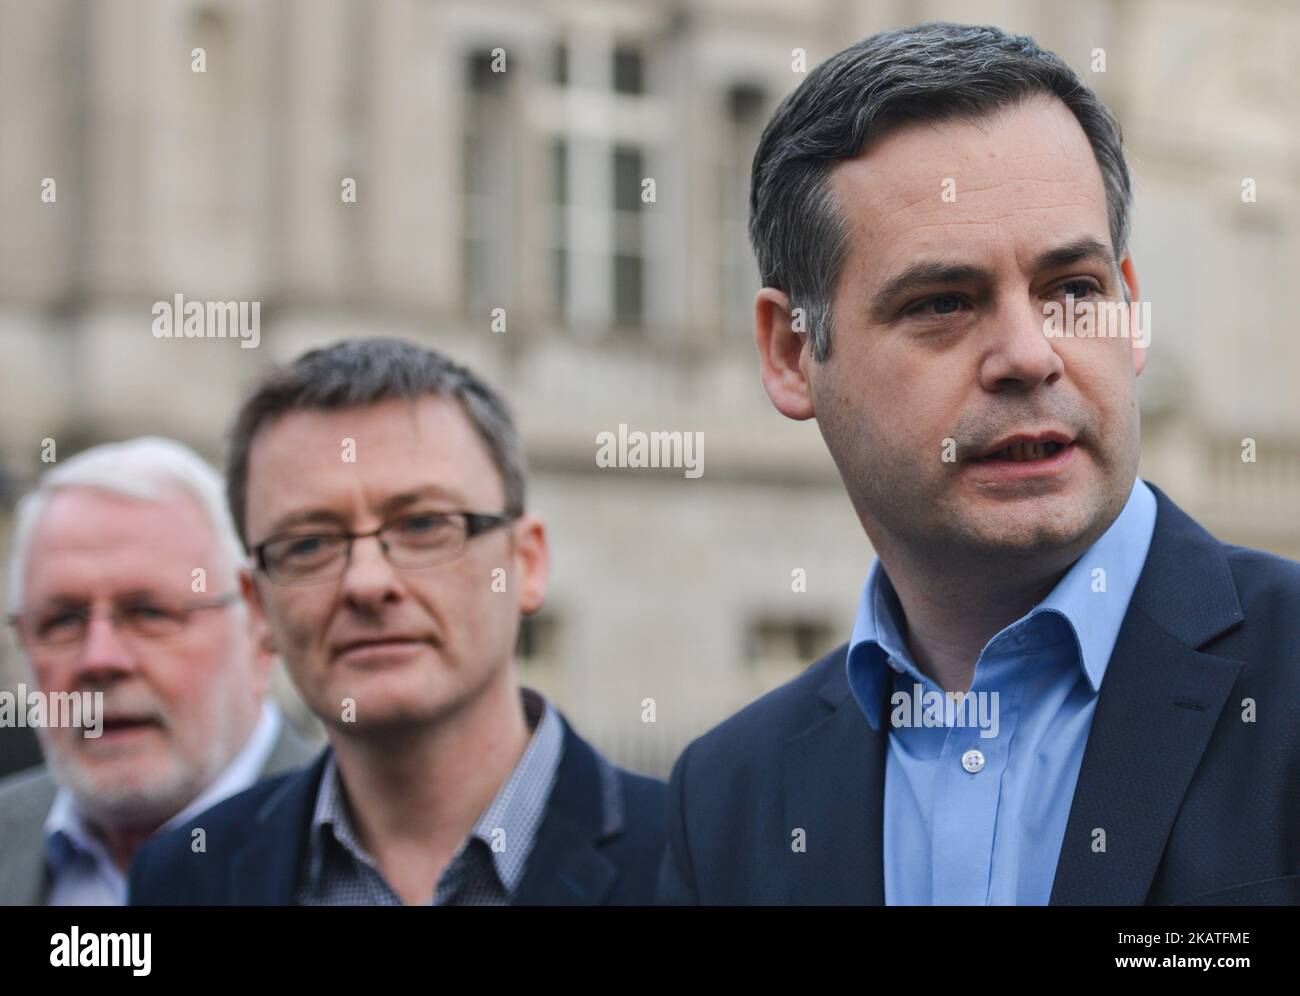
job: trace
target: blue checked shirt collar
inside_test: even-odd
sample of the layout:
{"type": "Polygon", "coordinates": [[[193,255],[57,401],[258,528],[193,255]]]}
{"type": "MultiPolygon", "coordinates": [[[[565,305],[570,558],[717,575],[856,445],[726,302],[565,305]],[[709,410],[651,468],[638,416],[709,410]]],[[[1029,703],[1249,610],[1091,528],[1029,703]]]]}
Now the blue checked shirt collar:
{"type": "MultiPolygon", "coordinates": [[[[544,697],[530,688],[520,689],[526,716],[533,733],[519,763],[475,824],[449,864],[447,874],[457,875],[471,841],[480,839],[487,848],[498,880],[507,897],[514,894],[521,881],[557,775],[563,747],[563,728],[557,713],[544,697]],[[493,848],[494,841],[500,838],[509,843],[505,848],[493,848]]],[[[312,818],[309,841],[308,884],[313,891],[322,886],[325,834],[331,834],[357,864],[368,866],[378,875],[378,867],[357,838],[348,814],[338,771],[331,751],[324,768],[312,818]]]]}

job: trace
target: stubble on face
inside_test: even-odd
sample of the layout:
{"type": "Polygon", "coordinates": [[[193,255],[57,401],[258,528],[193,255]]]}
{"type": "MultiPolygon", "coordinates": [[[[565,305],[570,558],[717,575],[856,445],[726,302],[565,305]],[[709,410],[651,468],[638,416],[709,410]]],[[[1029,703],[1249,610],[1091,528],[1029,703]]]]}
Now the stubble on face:
{"type": "Polygon", "coordinates": [[[1108,239],[1104,185],[1086,138],[1064,104],[1036,100],[974,123],[957,121],[898,129],[832,173],[832,184],[850,225],[850,246],[837,291],[831,359],[808,366],[818,424],[873,544],[943,565],[964,559],[990,568],[1038,558],[1074,559],[1101,535],[1123,508],[1136,474],[1140,434],[1129,340],[1047,340],[1041,333],[1041,302],[1062,280],[1096,277],[1109,297],[1120,297],[1119,273],[1093,262],[1042,274],[1032,268],[1042,252],[1085,234],[1108,239]],[[1060,428],[1076,439],[1076,458],[1069,472],[1052,481],[997,482],[968,459],[1014,432],[1060,428]],[[873,296],[895,275],[919,260],[971,264],[991,275],[985,282],[921,288],[884,309],[873,296]],[[932,304],[909,316],[913,301],[951,292],[952,316],[936,316],[932,304]],[[943,179],[956,178],[956,201],[942,200],[943,179]]]}

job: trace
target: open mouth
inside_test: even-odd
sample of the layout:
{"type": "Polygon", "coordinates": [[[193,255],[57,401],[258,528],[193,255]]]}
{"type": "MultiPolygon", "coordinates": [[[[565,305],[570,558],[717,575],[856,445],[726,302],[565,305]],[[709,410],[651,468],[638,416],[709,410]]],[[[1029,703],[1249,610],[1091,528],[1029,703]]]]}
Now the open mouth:
{"type": "Polygon", "coordinates": [[[105,718],[102,725],[104,734],[127,733],[158,727],[157,721],[151,719],[105,718]]]}
{"type": "Polygon", "coordinates": [[[976,462],[1008,461],[1013,462],[1028,462],[1046,459],[1056,454],[1067,445],[1052,441],[1043,442],[1022,442],[1013,444],[996,451],[983,457],[976,458],[976,462]]]}

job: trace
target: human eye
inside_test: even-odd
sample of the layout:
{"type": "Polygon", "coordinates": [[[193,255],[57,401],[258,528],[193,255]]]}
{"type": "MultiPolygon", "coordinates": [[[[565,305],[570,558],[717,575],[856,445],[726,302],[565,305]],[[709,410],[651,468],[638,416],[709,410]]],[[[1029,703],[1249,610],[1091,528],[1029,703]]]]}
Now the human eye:
{"type": "Polygon", "coordinates": [[[956,314],[961,306],[965,303],[961,295],[953,292],[947,292],[929,296],[920,300],[905,308],[903,314],[908,317],[921,318],[928,318],[932,317],[941,318],[956,314]]]}
{"type": "Polygon", "coordinates": [[[1092,278],[1073,278],[1057,285],[1057,293],[1078,299],[1087,297],[1091,295],[1102,295],[1102,287],[1092,278]]]}
{"type": "Polygon", "coordinates": [[[74,632],[85,622],[86,611],[68,607],[57,607],[45,611],[37,615],[33,628],[40,639],[56,638],[63,634],[74,632]]]}
{"type": "Polygon", "coordinates": [[[171,618],[180,614],[176,610],[172,610],[150,603],[137,603],[123,607],[122,613],[125,617],[145,622],[171,618]]]}
{"type": "Polygon", "coordinates": [[[329,558],[338,549],[341,539],[338,535],[326,534],[304,534],[282,538],[272,546],[272,557],[282,563],[297,565],[309,565],[329,558]]]}
{"type": "Polygon", "coordinates": [[[184,624],[185,614],[182,609],[165,607],[154,603],[142,601],[122,606],[119,610],[119,617],[125,625],[135,632],[150,636],[166,635],[178,629],[184,624]]]}
{"type": "Polygon", "coordinates": [[[454,521],[448,514],[430,511],[413,513],[396,521],[388,528],[404,541],[422,543],[433,543],[447,538],[456,532],[454,521]]]}

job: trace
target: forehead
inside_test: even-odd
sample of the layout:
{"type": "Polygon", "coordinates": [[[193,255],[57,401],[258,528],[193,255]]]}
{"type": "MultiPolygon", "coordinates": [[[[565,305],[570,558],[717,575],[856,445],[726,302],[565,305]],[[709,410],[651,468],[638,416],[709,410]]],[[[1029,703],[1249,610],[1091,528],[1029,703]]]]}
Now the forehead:
{"type": "Polygon", "coordinates": [[[849,255],[860,265],[883,274],[919,254],[992,249],[1022,252],[1027,259],[1061,239],[1087,232],[1109,242],[1105,187],[1089,141],[1069,109],[1058,98],[1036,97],[973,121],[956,119],[900,125],[869,145],[861,156],[835,164],[830,180],[850,229],[849,255]]]}
{"type": "Polygon", "coordinates": [[[286,413],[258,431],[249,450],[248,517],[250,533],[277,517],[311,507],[327,508],[351,504],[359,497],[368,504],[378,504],[391,497],[433,487],[457,499],[477,505],[504,501],[504,491],[487,446],[457,400],[427,395],[415,401],[396,399],[361,407],[327,411],[301,410],[286,413]]]}
{"type": "Polygon", "coordinates": [[[197,500],[179,491],[157,500],[142,500],[84,487],[72,487],[55,491],[33,528],[26,551],[26,586],[33,597],[58,593],[106,591],[141,587],[157,589],[175,587],[188,592],[194,567],[212,571],[217,544],[213,529],[197,500]]]}

